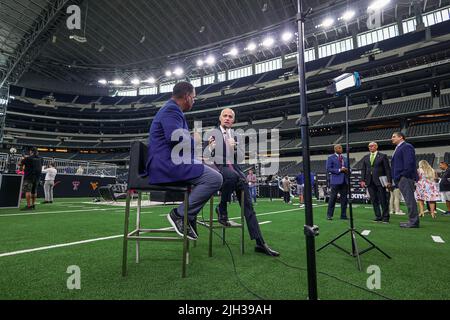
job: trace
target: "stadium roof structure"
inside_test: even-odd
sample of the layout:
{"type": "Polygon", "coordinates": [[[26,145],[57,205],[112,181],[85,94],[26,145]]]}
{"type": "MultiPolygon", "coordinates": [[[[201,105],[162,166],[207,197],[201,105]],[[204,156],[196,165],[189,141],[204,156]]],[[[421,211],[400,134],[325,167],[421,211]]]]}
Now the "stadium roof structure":
{"type": "MultiPolygon", "coordinates": [[[[27,72],[59,81],[92,84],[100,77],[116,75],[123,78],[144,77],[151,73],[163,75],[165,68],[179,64],[187,67],[189,72],[196,69],[195,62],[199,56],[226,50],[235,44],[277,33],[289,27],[294,32],[297,0],[97,0],[0,0],[0,86],[19,81],[27,72]],[[81,8],[81,29],[70,31],[65,22],[71,13],[67,13],[67,7],[75,4],[81,8]]],[[[303,0],[305,8],[313,8],[306,24],[307,44],[340,38],[366,30],[366,10],[372,0],[303,0]],[[353,21],[333,25],[326,29],[316,28],[326,16],[343,12],[347,8],[357,11],[353,21]]],[[[251,54],[225,58],[219,54],[214,70],[227,69],[276,56],[283,52],[296,51],[295,41],[251,54]]],[[[388,5],[383,14],[383,23],[390,23],[440,5],[442,1],[438,0],[404,2],[395,0],[388,5]]]]}

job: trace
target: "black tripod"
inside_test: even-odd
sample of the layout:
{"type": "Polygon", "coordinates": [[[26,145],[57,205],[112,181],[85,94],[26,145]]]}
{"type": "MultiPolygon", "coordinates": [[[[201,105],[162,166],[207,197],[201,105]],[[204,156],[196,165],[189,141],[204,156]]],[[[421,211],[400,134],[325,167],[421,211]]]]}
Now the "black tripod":
{"type": "MultiPolygon", "coordinates": [[[[317,251],[320,251],[330,245],[332,245],[352,256],[357,258],[357,262],[359,271],[362,271],[360,256],[361,255],[373,249],[376,249],[388,258],[391,259],[391,257],[363,235],[354,228],[354,223],[352,205],[352,198],[350,180],[350,173],[346,174],[346,178],[348,189],[348,203],[350,218],[350,228],[341,234],[318,249],[317,251]],[[344,236],[350,232],[351,238],[352,250],[351,252],[334,243],[339,239],[344,236]],[[371,245],[371,246],[361,251],[359,251],[356,240],[356,235],[358,235],[367,242],[371,245]]],[[[348,122],[349,122],[348,110],[349,106],[348,100],[348,96],[346,93],[345,97],[346,105],[346,149],[347,161],[350,166],[349,138],[348,122]]]]}

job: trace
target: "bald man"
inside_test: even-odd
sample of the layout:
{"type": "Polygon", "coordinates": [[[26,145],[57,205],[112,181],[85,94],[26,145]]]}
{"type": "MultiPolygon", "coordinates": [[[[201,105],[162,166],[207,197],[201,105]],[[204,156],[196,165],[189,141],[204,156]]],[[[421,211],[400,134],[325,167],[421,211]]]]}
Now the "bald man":
{"type": "MultiPolygon", "coordinates": [[[[219,118],[220,126],[213,130],[213,134],[209,140],[209,145],[215,165],[223,177],[223,184],[221,190],[221,202],[216,208],[216,212],[220,223],[225,226],[230,226],[228,218],[227,204],[233,191],[236,191],[241,206],[244,205],[244,211],[246,222],[251,239],[256,241],[255,251],[274,257],[279,256],[278,252],[270,248],[264,241],[254,209],[250,195],[249,187],[245,175],[237,163],[237,159],[238,155],[237,150],[237,144],[232,126],[235,120],[235,112],[231,109],[227,108],[222,110],[219,118]],[[242,205],[240,194],[243,189],[244,193],[244,202],[242,205]]],[[[243,150],[243,146],[240,146],[241,150],[243,150]]]]}
{"type": "Polygon", "coordinates": [[[327,219],[332,220],[333,216],[338,193],[340,194],[341,210],[341,219],[347,219],[346,210],[348,201],[347,197],[348,193],[348,185],[346,176],[349,172],[349,167],[347,158],[343,156],[343,149],[341,145],[337,143],[334,147],[335,154],[329,156],[327,160],[326,167],[327,173],[330,179],[330,186],[331,190],[329,200],[327,214],[327,219]]]}
{"type": "Polygon", "coordinates": [[[371,141],[368,146],[370,153],[364,157],[363,161],[361,186],[368,189],[371,201],[374,209],[375,217],[375,222],[389,223],[390,216],[389,211],[389,195],[386,188],[391,188],[392,184],[391,171],[387,155],[380,152],[378,152],[378,145],[375,141],[371,141]]]}

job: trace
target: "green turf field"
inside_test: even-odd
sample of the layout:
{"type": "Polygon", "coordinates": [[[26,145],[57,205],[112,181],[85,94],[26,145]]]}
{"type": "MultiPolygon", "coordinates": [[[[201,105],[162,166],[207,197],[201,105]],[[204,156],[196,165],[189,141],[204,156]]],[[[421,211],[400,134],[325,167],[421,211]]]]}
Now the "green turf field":
{"type": "MultiPolygon", "coordinates": [[[[249,240],[247,231],[246,253],[241,257],[239,247],[239,229],[227,230],[227,237],[235,263],[236,275],[230,252],[215,235],[213,246],[213,257],[209,259],[207,230],[199,225],[199,239],[195,248],[191,247],[187,278],[181,279],[181,243],[145,242],[141,244],[141,263],[135,264],[134,242],[129,243],[128,276],[123,278],[121,274],[122,242],[124,208],[95,204],[89,199],[56,199],[54,204],[40,205],[32,212],[9,209],[0,210],[0,299],[239,299],[303,299],[307,299],[307,282],[304,225],[304,210],[292,205],[260,199],[255,207],[259,217],[263,234],[270,246],[282,253],[278,259],[253,252],[254,242],[249,240]],[[67,290],[68,266],[79,266],[81,273],[81,290],[67,290]],[[93,239],[85,244],[75,242],[93,239]]],[[[393,216],[389,225],[374,223],[370,205],[358,204],[353,206],[357,231],[370,230],[369,238],[394,258],[390,260],[374,249],[361,256],[364,270],[359,272],[356,266],[356,260],[331,246],[317,254],[318,292],[320,299],[386,299],[381,296],[363,290],[370,275],[366,271],[370,265],[378,265],[381,271],[381,289],[372,291],[393,299],[450,299],[450,217],[439,214],[434,221],[429,215],[421,219],[421,229],[401,229],[398,222],[405,221],[405,216],[393,216]],[[432,236],[442,236],[445,243],[434,243],[432,236]]],[[[335,213],[335,221],[325,220],[326,203],[316,203],[314,209],[314,221],[320,228],[320,234],[316,239],[316,249],[347,229],[348,221],[339,220],[339,207],[335,213]]],[[[163,228],[170,226],[165,216],[173,206],[144,208],[142,216],[143,227],[163,228]]],[[[238,205],[232,204],[229,211],[232,218],[239,215],[238,205]]],[[[350,236],[338,241],[342,246],[350,248],[350,236]]],[[[362,249],[368,246],[364,242],[358,241],[362,249]]],[[[135,222],[131,214],[131,226],[135,222]]],[[[444,209],[444,205],[439,203],[439,208],[444,209]]]]}

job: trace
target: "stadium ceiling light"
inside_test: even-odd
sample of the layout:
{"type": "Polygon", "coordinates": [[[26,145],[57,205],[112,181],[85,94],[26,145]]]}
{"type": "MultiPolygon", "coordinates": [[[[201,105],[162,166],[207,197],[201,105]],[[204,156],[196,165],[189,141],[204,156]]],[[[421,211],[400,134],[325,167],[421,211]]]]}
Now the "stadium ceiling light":
{"type": "Polygon", "coordinates": [[[274,44],[275,40],[271,37],[267,37],[269,38],[265,38],[262,43],[263,46],[267,48],[271,47],[274,44]]]}
{"type": "Polygon", "coordinates": [[[174,71],[173,73],[177,76],[180,76],[184,74],[184,70],[180,67],[177,67],[174,71]]]}
{"type": "Polygon", "coordinates": [[[215,57],[211,55],[206,58],[206,63],[209,65],[213,65],[216,61],[215,57]]]}
{"type": "Polygon", "coordinates": [[[156,80],[152,77],[148,78],[145,82],[150,83],[152,84],[156,82],[156,80]]]}
{"type": "Polygon", "coordinates": [[[293,37],[293,33],[288,31],[286,32],[284,32],[282,36],[282,40],[285,42],[289,42],[293,37]]]}
{"type": "Polygon", "coordinates": [[[330,17],[326,18],[325,18],[322,23],[322,26],[326,28],[332,26],[334,22],[334,19],[330,17]]]}
{"type": "Polygon", "coordinates": [[[239,54],[239,50],[235,47],[233,47],[229,52],[229,54],[233,56],[237,56],[239,54]]]}
{"type": "Polygon", "coordinates": [[[199,67],[203,66],[204,62],[203,60],[199,59],[198,59],[196,63],[198,67],[199,67]]]}
{"type": "Polygon", "coordinates": [[[139,85],[140,84],[140,80],[136,78],[134,79],[132,79],[131,82],[133,85],[139,85]]]}
{"type": "Polygon", "coordinates": [[[112,84],[117,85],[122,85],[123,83],[123,81],[119,79],[116,79],[112,81],[112,84]]]}
{"type": "Polygon", "coordinates": [[[246,49],[246,50],[251,52],[255,50],[256,50],[257,46],[254,42],[250,42],[252,43],[249,43],[246,49]]]}
{"type": "Polygon", "coordinates": [[[107,84],[107,80],[103,79],[98,80],[98,84],[99,83],[104,85],[107,84]]]}
{"type": "Polygon", "coordinates": [[[368,8],[368,10],[376,10],[380,9],[384,7],[388,4],[389,4],[390,0],[375,0],[368,8]]]}
{"type": "Polygon", "coordinates": [[[342,17],[338,18],[346,21],[347,21],[351,20],[355,15],[355,11],[351,10],[347,10],[342,16],[342,17]]]}
{"type": "Polygon", "coordinates": [[[170,77],[172,74],[173,73],[169,70],[168,69],[165,73],[166,78],[167,77],[170,77]]]}

